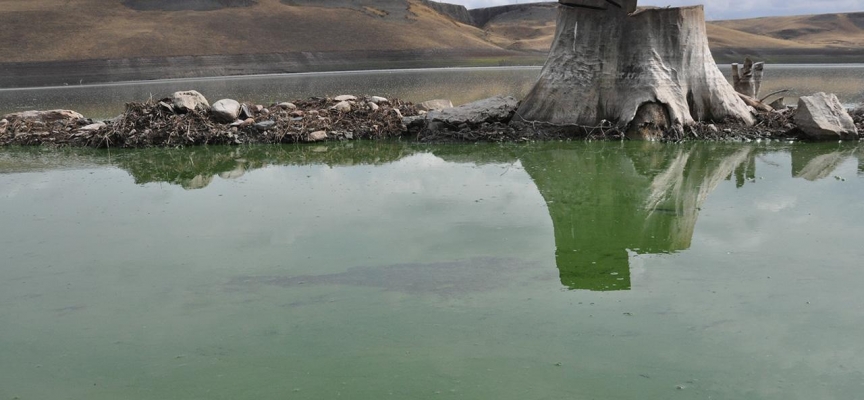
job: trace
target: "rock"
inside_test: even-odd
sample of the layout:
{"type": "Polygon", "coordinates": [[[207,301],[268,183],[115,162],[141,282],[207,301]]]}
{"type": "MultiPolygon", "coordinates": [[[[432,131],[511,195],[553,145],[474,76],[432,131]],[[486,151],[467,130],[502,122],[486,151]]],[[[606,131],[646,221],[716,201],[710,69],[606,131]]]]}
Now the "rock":
{"type": "Polygon", "coordinates": [[[247,118],[238,126],[240,127],[244,127],[249,126],[255,124],[255,120],[252,118],[247,118]]]}
{"type": "Polygon", "coordinates": [[[377,104],[384,103],[389,103],[389,100],[386,98],[378,96],[373,96],[370,98],[370,102],[377,104]]]}
{"type": "Polygon", "coordinates": [[[175,112],[183,113],[188,112],[191,110],[208,111],[210,109],[210,105],[206,98],[200,93],[194,90],[184,91],[175,92],[172,96],[172,102],[175,112]]]}
{"type": "Polygon", "coordinates": [[[253,108],[253,112],[258,113],[260,113],[266,108],[262,105],[255,105],[251,108],[253,108]]]}
{"type": "Polygon", "coordinates": [[[37,110],[26,111],[18,113],[9,114],[3,117],[4,120],[20,120],[30,122],[37,122],[48,123],[63,120],[75,120],[84,119],[83,115],[71,110],[59,110],[35,111],[37,110]]]}
{"type": "Polygon", "coordinates": [[[292,117],[297,118],[301,118],[305,115],[304,111],[300,110],[296,110],[290,113],[291,118],[292,117]]]}
{"type": "Polygon", "coordinates": [[[501,122],[505,123],[509,121],[519,105],[519,103],[515,98],[508,96],[497,96],[456,107],[428,113],[426,119],[437,121],[453,126],[457,126],[462,124],[477,125],[487,122],[501,122]]]}
{"type": "Polygon", "coordinates": [[[176,112],[173,105],[165,101],[160,101],[158,104],[159,106],[167,111],[172,113],[176,113],[176,112]]]}
{"type": "Polygon", "coordinates": [[[334,106],[330,109],[335,110],[340,112],[344,112],[346,113],[351,111],[351,104],[347,101],[341,101],[334,106]]]}
{"type": "Polygon", "coordinates": [[[709,124],[707,127],[708,131],[712,132],[713,133],[719,133],[719,129],[716,125],[712,124],[709,124]]]}
{"type": "Polygon", "coordinates": [[[95,132],[107,126],[105,123],[101,122],[96,122],[98,123],[89,124],[78,129],[77,130],[77,131],[82,132],[95,132]]]}
{"type": "Polygon", "coordinates": [[[841,103],[836,95],[821,92],[810,96],[804,96],[799,99],[798,108],[794,116],[795,123],[808,138],[820,140],[839,139],[857,139],[858,133],[853,120],[841,103]]]}
{"type": "Polygon", "coordinates": [[[269,120],[267,121],[263,121],[255,124],[255,128],[260,131],[266,131],[271,129],[275,127],[277,122],[269,120]]]}
{"type": "Polygon", "coordinates": [[[368,106],[370,110],[374,112],[375,111],[379,110],[380,107],[376,103],[369,101],[371,102],[367,103],[368,106]]]}
{"type": "Polygon", "coordinates": [[[292,111],[297,109],[297,106],[292,103],[288,102],[282,102],[284,103],[279,103],[278,106],[285,110],[289,110],[292,111]]]}
{"type": "Polygon", "coordinates": [[[788,107],[785,104],[784,100],[786,100],[782,97],[781,97],[774,101],[774,102],[770,103],[770,107],[771,107],[776,110],[784,110],[788,107]]]}
{"type": "Polygon", "coordinates": [[[337,102],[339,102],[356,101],[357,99],[355,96],[351,95],[339,95],[341,96],[336,96],[333,100],[337,102]]]}
{"type": "Polygon", "coordinates": [[[403,118],[403,115],[399,109],[394,109],[396,108],[392,109],[393,113],[399,118],[403,118]]]}
{"type": "Polygon", "coordinates": [[[265,116],[266,116],[270,114],[270,110],[266,108],[263,108],[259,113],[265,116]]]}
{"type": "Polygon", "coordinates": [[[327,139],[327,135],[326,131],[317,131],[310,133],[308,139],[310,141],[322,141],[327,139]]]}
{"type": "Polygon", "coordinates": [[[2,119],[1,121],[0,119],[0,134],[5,134],[6,132],[7,127],[9,123],[10,122],[6,119],[2,119]]]}
{"type": "Polygon", "coordinates": [[[445,109],[449,108],[453,108],[453,104],[450,100],[442,99],[436,99],[423,102],[417,105],[416,108],[423,111],[432,111],[445,109]]]}
{"type": "Polygon", "coordinates": [[[249,118],[253,118],[254,116],[247,105],[246,104],[242,104],[241,106],[239,118],[244,120],[249,118]]]}
{"type": "Polygon", "coordinates": [[[419,116],[414,116],[404,117],[402,120],[404,125],[411,127],[416,125],[417,126],[421,126],[423,121],[426,121],[425,116],[421,115],[417,115],[419,116]]]}
{"type": "Polygon", "coordinates": [[[222,99],[213,104],[211,108],[211,115],[218,121],[227,123],[239,119],[241,107],[240,103],[232,99],[222,99]]]}

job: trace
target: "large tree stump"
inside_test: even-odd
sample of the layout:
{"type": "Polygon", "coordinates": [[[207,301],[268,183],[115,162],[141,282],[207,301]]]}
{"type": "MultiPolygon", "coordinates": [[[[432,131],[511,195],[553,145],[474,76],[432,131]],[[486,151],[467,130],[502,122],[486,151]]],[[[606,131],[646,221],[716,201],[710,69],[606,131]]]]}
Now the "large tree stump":
{"type": "Polygon", "coordinates": [[[556,36],[550,54],[537,83],[522,104],[516,118],[554,124],[593,127],[604,121],[623,127],[634,121],[638,113],[640,125],[652,121],[657,125],[687,126],[698,121],[718,121],[733,117],[748,125],[753,123],[751,112],[717,67],[708,47],[703,6],[636,10],[636,0],[560,0],[556,36]],[[665,112],[656,112],[659,104],[665,112]]]}

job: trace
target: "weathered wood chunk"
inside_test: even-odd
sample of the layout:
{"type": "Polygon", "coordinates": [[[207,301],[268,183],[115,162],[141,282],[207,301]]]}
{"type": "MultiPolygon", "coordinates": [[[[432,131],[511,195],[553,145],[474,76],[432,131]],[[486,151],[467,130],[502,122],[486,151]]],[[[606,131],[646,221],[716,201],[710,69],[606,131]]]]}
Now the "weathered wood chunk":
{"type": "Polygon", "coordinates": [[[732,64],[732,75],[734,88],[737,92],[753,98],[758,98],[761,87],[764,71],[764,62],[760,62],[754,63],[750,58],[746,58],[742,69],[739,70],[739,64],[736,63],[732,64]]]}

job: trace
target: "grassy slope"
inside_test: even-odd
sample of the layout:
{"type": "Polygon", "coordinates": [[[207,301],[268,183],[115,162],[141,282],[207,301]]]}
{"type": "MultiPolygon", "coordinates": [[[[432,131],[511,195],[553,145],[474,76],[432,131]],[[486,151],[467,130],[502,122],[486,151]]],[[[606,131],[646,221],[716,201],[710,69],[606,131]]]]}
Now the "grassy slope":
{"type": "Polygon", "coordinates": [[[851,13],[849,14],[832,14],[786,17],[778,17],[723,21],[714,22],[716,25],[735,30],[794,42],[804,46],[851,48],[864,46],[864,13],[851,13]]]}
{"type": "Polygon", "coordinates": [[[121,4],[120,0],[2,0],[0,6],[0,52],[6,62],[198,55],[282,53],[306,51],[399,50],[426,49],[498,49],[495,45],[483,39],[485,33],[478,28],[458,23],[413,0],[388,0],[390,8],[395,3],[402,4],[407,12],[389,14],[371,9],[333,8],[290,6],[276,0],[259,0],[255,6],[207,11],[134,11],[121,4]]]}
{"type": "MultiPolygon", "coordinates": [[[[813,16],[785,17],[776,17],[729,21],[713,21],[708,23],[708,34],[712,49],[719,59],[725,61],[749,54],[762,58],[791,61],[796,59],[796,55],[801,54],[801,60],[811,61],[818,60],[820,54],[830,55],[839,54],[857,54],[864,60],[864,51],[860,50],[864,43],[864,13],[850,14],[833,14],[813,16]]],[[[555,30],[555,13],[547,9],[536,9],[504,13],[491,20],[483,27],[501,37],[496,43],[503,47],[515,49],[546,50],[551,44],[555,30]]]]}
{"type": "MultiPolygon", "coordinates": [[[[278,53],[441,49],[478,50],[522,50],[540,52],[548,50],[554,35],[556,10],[547,6],[528,7],[498,15],[481,28],[459,23],[414,0],[260,0],[254,6],[207,11],[136,11],[124,6],[120,0],[0,0],[0,62],[31,62],[203,55],[267,54],[278,53]]],[[[819,60],[820,55],[839,51],[864,57],[864,13],[792,17],[782,17],[713,22],[709,23],[709,39],[719,60],[736,59],[745,53],[771,60],[769,55],[782,55],[787,62],[798,56],[819,60]]]]}

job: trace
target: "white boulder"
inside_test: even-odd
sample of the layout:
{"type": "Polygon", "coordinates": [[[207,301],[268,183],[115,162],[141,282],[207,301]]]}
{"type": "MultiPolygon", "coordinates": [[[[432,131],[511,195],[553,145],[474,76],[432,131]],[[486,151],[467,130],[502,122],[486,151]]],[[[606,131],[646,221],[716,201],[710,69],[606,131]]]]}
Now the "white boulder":
{"type": "Polygon", "coordinates": [[[231,99],[223,99],[214,103],[211,108],[211,113],[214,118],[215,119],[221,122],[228,123],[232,122],[238,119],[240,114],[241,105],[238,101],[231,99]]]}
{"type": "Polygon", "coordinates": [[[206,111],[210,109],[210,105],[206,98],[200,93],[194,90],[182,91],[175,92],[172,96],[172,102],[175,111],[182,113],[188,112],[192,110],[206,111]]]}
{"type": "Polygon", "coordinates": [[[794,116],[795,123],[808,138],[820,140],[841,139],[858,139],[858,132],[853,120],[847,111],[840,102],[836,95],[821,92],[810,96],[804,96],[799,99],[798,107],[794,116]]]}

